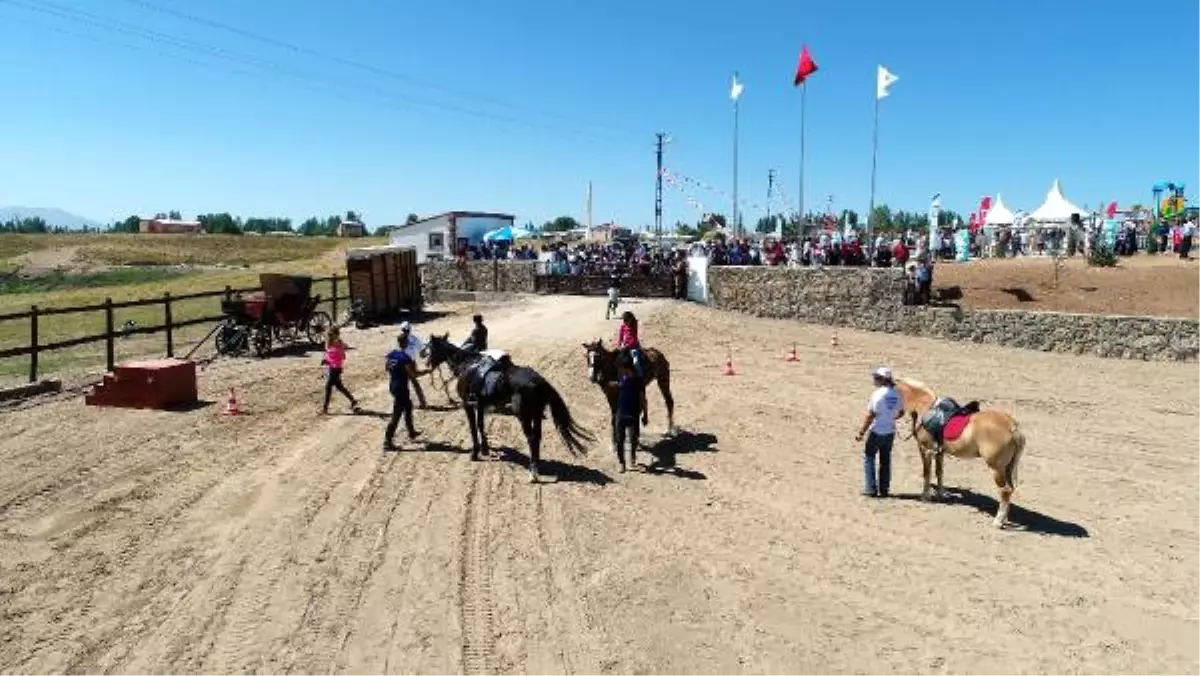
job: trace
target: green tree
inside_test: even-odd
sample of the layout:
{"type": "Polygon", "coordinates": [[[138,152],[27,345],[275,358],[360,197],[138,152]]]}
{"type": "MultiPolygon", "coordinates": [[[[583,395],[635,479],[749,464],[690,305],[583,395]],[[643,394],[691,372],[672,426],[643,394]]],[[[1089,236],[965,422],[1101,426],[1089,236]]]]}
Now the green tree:
{"type": "Polygon", "coordinates": [[[211,234],[225,234],[238,235],[243,234],[242,224],[239,219],[226,212],[211,214],[202,214],[197,217],[204,231],[211,234]]]}
{"type": "Polygon", "coordinates": [[[292,223],[290,219],[277,217],[267,218],[252,217],[247,219],[242,227],[243,231],[248,232],[256,232],[262,234],[273,232],[292,232],[292,223]]]}
{"type": "Polygon", "coordinates": [[[405,224],[410,224],[418,222],[420,220],[419,216],[415,213],[409,213],[406,218],[405,224]]]}
{"type": "Polygon", "coordinates": [[[171,220],[182,220],[182,216],[180,212],[176,210],[170,210],[168,214],[167,218],[171,220]]]}
{"type": "Polygon", "coordinates": [[[572,216],[561,216],[544,224],[543,229],[544,232],[564,232],[580,228],[580,224],[572,216]]]}
{"type": "Polygon", "coordinates": [[[140,216],[132,215],[121,221],[112,223],[108,228],[108,232],[113,233],[136,233],[140,232],[140,216]]]}
{"type": "Polygon", "coordinates": [[[352,210],[348,210],[346,213],[345,220],[351,222],[359,222],[360,220],[359,216],[356,212],[352,210]]]}

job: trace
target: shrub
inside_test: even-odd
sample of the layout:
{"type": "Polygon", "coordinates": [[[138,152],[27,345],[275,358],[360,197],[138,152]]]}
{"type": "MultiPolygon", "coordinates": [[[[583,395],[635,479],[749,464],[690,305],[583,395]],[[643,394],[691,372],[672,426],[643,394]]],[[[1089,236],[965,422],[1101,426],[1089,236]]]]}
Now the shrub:
{"type": "Polygon", "coordinates": [[[1118,263],[1118,259],[1112,249],[1105,245],[1094,245],[1088,256],[1087,262],[1090,267],[1115,267],[1118,263]]]}

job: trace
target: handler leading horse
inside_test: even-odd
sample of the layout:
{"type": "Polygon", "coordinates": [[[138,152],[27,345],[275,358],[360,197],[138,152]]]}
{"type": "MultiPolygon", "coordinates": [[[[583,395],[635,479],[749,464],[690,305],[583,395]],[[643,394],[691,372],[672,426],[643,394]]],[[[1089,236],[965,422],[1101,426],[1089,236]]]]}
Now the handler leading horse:
{"type": "Polygon", "coordinates": [[[480,460],[480,454],[490,455],[485,424],[485,410],[489,407],[510,406],[514,416],[518,418],[530,449],[530,482],[537,483],[540,478],[538,470],[545,408],[549,407],[553,422],[567,450],[574,455],[586,454],[585,442],[594,441],[594,437],[574,421],[567,405],[555,388],[532,368],[512,364],[506,357],[498,360],[485,353],[470,352],[450,342],[447,335],[432,336],[429,345],[429,363],[431,370],[443,363],[448,363],[456,379],[456,390],[468,419],[472,440],[472,461],[480,460]]]}
{"type": "Polygon", "coordinates": [[[910,438],[916,438],[923,466],[924,486],[921,499],[931,500],[930,470],[931,460],[936,466],[936,497],[940,499],[943,494],[943,458],[944,452],[962,459],[981,457],[990,469],[999,492],[999,503],[993,524],[1002,529],[1007,523],[1011,500],[1017,484],[1018,465],[1024,450],[1026,440],[1016,421],[1011,415],[999,410],[978,410],[978,403],[972,402],[944,421],[940,429],[931,430],[925,423],[926,415],[939,406],[939,398],[933,390],[919,382],[899,378],[894,385],[901,395],[905,416],[909,418],[911,429],[910,438]]]}
{"type": "MultiPolygon", "coordinates": [[[[600,339],[592,342],[582,344],[587,354],[587,361],[590,381],[600,386],[608,401],[611,411],[615,416],[617,389],[610,384],[617,381],[617,359],[620,354],[619,350],[607,350],[600,339]]],[[[674,401],[670,386],[670,363],[662,352],[654,348],[642,349],[643,369],[643,392],[652,380],[656,382],[662,395],[668,413],[668,435],[675,431],[673,416],[674,410],[674,401]]],[[[643,403],[642,412],[642,426],[648,424],[648,413],[643,403]]]]}

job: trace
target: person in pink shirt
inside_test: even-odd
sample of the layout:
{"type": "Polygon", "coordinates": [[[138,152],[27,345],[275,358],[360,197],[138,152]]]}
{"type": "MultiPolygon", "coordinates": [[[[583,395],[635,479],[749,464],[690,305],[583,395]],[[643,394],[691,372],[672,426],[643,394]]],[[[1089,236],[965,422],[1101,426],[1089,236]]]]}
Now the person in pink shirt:
{"type": "Polygon", "coordinates": [[[336,326],[329,329],[327,335],[325,355],[322,364],[327,370],[322,414],[327,414],[332,393],[335,388],[345,396],[350,401],[351,409],[356,413],[360,410],[355,398],[345,386],[342,380],[342,375],[346,359],[346,346],[340,337],[340,330],[336,326]]]}

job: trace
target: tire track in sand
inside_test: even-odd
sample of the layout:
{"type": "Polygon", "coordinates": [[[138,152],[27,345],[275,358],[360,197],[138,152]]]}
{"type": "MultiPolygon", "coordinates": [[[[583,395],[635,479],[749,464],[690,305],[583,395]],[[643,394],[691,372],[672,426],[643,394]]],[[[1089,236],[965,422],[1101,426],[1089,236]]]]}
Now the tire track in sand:
{"type": "Polygon", "coordinates": [[[493,462],[479,463],[468,492],[461,536],[459,604],[462,635],[461,671],[465,674],[494,674],[494,616],[489,558],[490,498],[496,473],[493,462]]]}
{"type": "Polygon", "coordinates": [[[574,673],[589,674],[600,673],[600,664],[586,653],[580,650],[580,646],[594,645],[584,603],[573,590],[577,588],[570,580],[562,564],[556,565],[555,556],[566,558],[570,550],[563,527],[560,502],[547,507],[544,500],[544,492],[540,484],[536,488],[535,505],[539,552],[542,557],[547,586],[549,623],[551,631],[556,629],[554,642],[562,662],[562,673],[574,673]]]}

